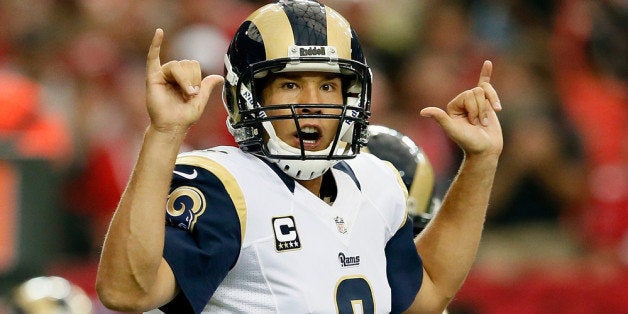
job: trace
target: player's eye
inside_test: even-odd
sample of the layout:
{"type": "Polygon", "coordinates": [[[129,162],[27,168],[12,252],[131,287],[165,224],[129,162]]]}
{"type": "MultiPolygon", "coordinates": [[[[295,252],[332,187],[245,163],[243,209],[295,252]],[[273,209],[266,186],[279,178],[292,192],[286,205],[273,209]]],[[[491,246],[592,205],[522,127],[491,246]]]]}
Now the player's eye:
{"type": "Polygon", "coordinates": [[[333,83],[326,83],[321,86],[321,90],[328,92],[332,92],[338,89],[337,84],[333,83]]]}
{"type": "Polygon", "coordinates": [[[297,88],[297,87],[296,83],[292,82],[284,82],[280,85],[281,89],[291,90],[297,88]]]}
{"type": "Polygon", "coordinates": [[[320,87],[321,90],[327,92],[332,92],[340,90],[341,88],[342,81],[338,77],[334,77],[323,81],[320,87]]]}

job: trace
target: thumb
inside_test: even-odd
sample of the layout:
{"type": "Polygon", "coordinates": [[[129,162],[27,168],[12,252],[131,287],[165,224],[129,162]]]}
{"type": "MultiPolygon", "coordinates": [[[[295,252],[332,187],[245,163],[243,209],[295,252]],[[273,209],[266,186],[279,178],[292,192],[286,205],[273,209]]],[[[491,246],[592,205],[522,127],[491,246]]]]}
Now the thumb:
{"type": "Polygon", "coordinates": [[[223,77],[219,75],[209,75],[202,80],[200,88],[199,95],[206,103],[210,95],[215,87],[222,84],[224,81],[223,77]]]}
{"type": "Polygon", "coordinates": [[[443,110],[437,107],[426,107],[420,111],[420,115],[424,117],[427,117],[432,118],[438,122],[445,130],[449,130],[451,123],[451,119],[447,113],[443,110]]]}

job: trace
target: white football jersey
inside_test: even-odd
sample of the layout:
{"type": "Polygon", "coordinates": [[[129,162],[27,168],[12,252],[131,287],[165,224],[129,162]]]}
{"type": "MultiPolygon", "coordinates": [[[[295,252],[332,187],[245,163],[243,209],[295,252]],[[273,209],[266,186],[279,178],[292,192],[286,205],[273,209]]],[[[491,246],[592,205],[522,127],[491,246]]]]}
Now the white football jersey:
{"type": "Polygon", "coordinates": [[[167,210],[167,229],[164,256],[172,268],[181,290],[178,297],[162,309],[166,312],[225,313],[385,313],[405,311],[416,295],[422,280],[422,265],[412,240],[412,227],[406,212],[405,190],[395,170],[388,164],[369,154],[359,154],[356,158],[341,162],[330,170],[337,185],[337,195],[330,206],[269,162],[233,147],[218,147],[213,149],[181,154],[177,160],[167,210]]]}

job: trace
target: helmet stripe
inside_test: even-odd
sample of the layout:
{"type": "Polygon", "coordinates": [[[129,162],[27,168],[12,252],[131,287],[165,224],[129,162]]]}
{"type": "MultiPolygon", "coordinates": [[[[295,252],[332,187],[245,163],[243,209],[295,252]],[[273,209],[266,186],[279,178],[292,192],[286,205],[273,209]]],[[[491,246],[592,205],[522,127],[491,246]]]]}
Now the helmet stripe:
{"type": "Polygon", "coordinates": [[[312,1],[296,1],[288,5],[282,3],[284,11],[291,25],[296,45],[311,46],[323,46],[327,45],[327,24],[325,8],[324,6],[312,1]]]}
{"type": "Polygon", "coordinates": [[[348,54],[352,51],[352,32],[349,23],[338,13],[327,6],[327,23],[328,27],[327,31],[328,41],[328,46],[335,46],[339,58],[348,59],[352,59],[352,56],[348,54]]]}
{"type": "Polygon", "coordinates": [[[275,5],[268,5],[259,9],[248,18],[255,26],[259,32],[265,45],[266,60],[270,60],[278,58],[283,58],[287,57],[287,47],[294,45],[294,38],[287,32],[280,30],[292,29],[289,20],[286,15],[282,13],[283,9],[279,5],[273,4],[275,5]],[[268,12],[274,12],[271,14],[268,12]]]}

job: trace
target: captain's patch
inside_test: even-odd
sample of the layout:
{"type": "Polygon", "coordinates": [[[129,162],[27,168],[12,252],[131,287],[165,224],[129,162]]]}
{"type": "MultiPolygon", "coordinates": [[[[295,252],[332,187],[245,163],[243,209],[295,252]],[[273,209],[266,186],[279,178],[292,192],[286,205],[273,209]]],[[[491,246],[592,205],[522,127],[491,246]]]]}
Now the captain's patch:
{"type": "Polygon", "coordinates": [[[301,248],[301,244],[293,216],[286,216],[282,217],[273,217],[272,222],[275,238],[275,244],[277,252],[300,249],[301,248]]]}

